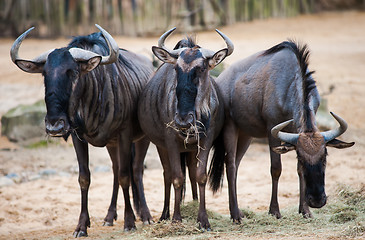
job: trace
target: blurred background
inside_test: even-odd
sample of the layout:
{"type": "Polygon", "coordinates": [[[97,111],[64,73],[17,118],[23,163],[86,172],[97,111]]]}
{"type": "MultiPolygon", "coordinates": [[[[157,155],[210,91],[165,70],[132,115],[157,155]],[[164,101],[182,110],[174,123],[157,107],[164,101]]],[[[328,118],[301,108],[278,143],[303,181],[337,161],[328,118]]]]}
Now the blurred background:
{"type": "Polygon", "coordinates": [[[16,37],[31,26],[37,27],[32,36],[45,37],[69,36],[81,34],[88,34],[95,30],[93,24],[97,23],[107,29],[112,35],[143,36],[156,36],[170,27],[176,26],[180,32],[187,32],[213,29],[219,26],[229,25],[237,22],[276,17],[282,18],[295,16],[300,14],[317,13],[323,11],[334,10],[365,9],[365,0],[233,0],[0,0],[0,37],[16,37]]]}
{"type": "MultiPolygon", "coordinates": [[[[68,46],[71,36],[84,35],[97,31],[94,24],[98,23],[111,34],[120,47],[143,55],[153,60],[151,46],[155,46],[161,33],[175,26],[178,31],[167,39],[166,46],[171,48],[187,34],[196,33],[197,43],[204,48],[218,50],[225,47],[225,43],[213,29],[218,28],[230,38],[236,47],[233,54],[225,59],[215,70],[221,71],[240,59],[269,48],[289,38],[308,44],[310,51],[310,71],[315,70],[314,77],[322,98],[317,121],[318,125],[331,128],[338,126],[328,112],[333,111],[348,122],[349,128],[339,139],[349,142],[356,141],[354,147],[343,150],[329,148],[326,175],[326,190],[332,203],[336,195],[336,190],[341,183],[362,190],[358,192],[365,196],[364,174],[365,170],[365,107],[365,0],[77,0],[0,0],[0,216],[0,239],[51,239],[69,239],[77,221],[79,209],[78,169],[76,156],[70,139],[66,142],[61,138],[50,138],[45,135],[44,117],[46,113],[43,78],[41,74],[29,74],[22,71],[11,61],[9,51],[16,37],[32,26],[36,27],[22,44],[19,53],[20,58],[31,59],[50,49],[68,46]]],[[[339,211],[331,205],[322,209],[328,214],[316,214],[316,221],[302,221],[298,214],[286,234],[276,225],[269,226],[265,219],[263,232],[256,224],[242,225],[241,233],[224,230],[225,239],[247,239],[245,232],[252,228],[258,238],[249,239],[350,239],[354,236],[365,239],[365,211],[356,212],[353,205],[340,205],[339,211]],[[345,224],[335,224],[325,220],[326,225],[317,224],[317,217],[340,213],[344,208],[351,209],[352,218],[345,224]]],[[[248,207],[257,213],[267,214],[271,190],[269,149],[264,141],[252,143],[239,170],[238,196],[241,207],[248,207]]],[[[106,149],[90,146],[90,168],[92,172],[92,185],[90,191],[90,205],[93,239],[112,239],[96,233],[119,231],[124,221],[118,220],[114,229],[102,229],[101,224],[111,196],[112,184],[111,164],[106,149]]],[[[155,147],[151,144],[145,162],[144,182],[148,204],[155,221],[160,216],[163,205],[163,177],[161,165],[155,147]]],[[[298,198],[297,162],[294,153],[288,153],[283,158],[283,171],[280,181],[279,199],[281,208],[296,214],[298,198]]],[[[207,196],[207,208],[222,214],[229,215],[227,184],[225,180],[222,193],[214,196],[209,192],[207,196]]],[[[120,199],[118,206],[121,220],[124,203],[120,199]]],[[[122,236],[133,240],[140,233],[122,236]]],[[[191,191],[187,189],[187,201],[191,200],[191,191]]],[[[221,235],[208,235],[214,238],[221,235]]],[[[277,223],[285,226],[285,222],[277,223]]]]}

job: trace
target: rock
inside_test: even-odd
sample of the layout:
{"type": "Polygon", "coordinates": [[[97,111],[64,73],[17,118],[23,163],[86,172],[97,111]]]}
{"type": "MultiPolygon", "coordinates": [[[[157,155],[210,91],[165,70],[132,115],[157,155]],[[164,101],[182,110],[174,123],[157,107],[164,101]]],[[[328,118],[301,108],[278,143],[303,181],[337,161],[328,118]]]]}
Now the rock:
{"type": "Polygon", "coordinates": [[[316,115],[316,119],[317,127],[318,127],[320,131],[325,131],[336,128],[337,124],[338,125],[336,120],[333,118],[328,109],[328,103],[327,99],[323,98],[321,98],[321,103],[317,111],[316,115]]]}
{"type": "Polygon", "coordinates": [[[98,166],[97,166],[94,168],[94,172],[109,172],[111,171],[111,167],[106,165],[100,165],[98,166]]]}
{"type": "Polygon", "coordinates": [[[45,129],[44,118],[46,114],[46,107],[43,99],[31,105],[20,105],[8,111],[1,119],[1,129],[2,135],[7,136],[10,141],[20,142],[39,137],[45,137],[45,129]]]}
{"type": "Polygon", "coordinates": [[[43,177],[39,174],[34,174],[28,177],[28,181],[32,181],[37,180],[42,178],[43,177]]]}
{"type": "Polygon", "coordinates": [[[57,174],[57,171],[54,169],[45,169],[43,170],[42,170],[38,173],[42,176],[46,176],[55,175],[57,174]]]}
{"type": "Polygon", "coordinates": [[[22,182],[22,178],[19,174],[15,173],[10,173],[5,176],[10,179],[14,182],[16,183],[20,183],[22,182]]]}
{"type": "Polygon", "coordinates": [[[9,178],[5,176],[1,177],[0,178],[0,187],[5,186],[9,186],[14,184],[14,181],[9,178]]]}

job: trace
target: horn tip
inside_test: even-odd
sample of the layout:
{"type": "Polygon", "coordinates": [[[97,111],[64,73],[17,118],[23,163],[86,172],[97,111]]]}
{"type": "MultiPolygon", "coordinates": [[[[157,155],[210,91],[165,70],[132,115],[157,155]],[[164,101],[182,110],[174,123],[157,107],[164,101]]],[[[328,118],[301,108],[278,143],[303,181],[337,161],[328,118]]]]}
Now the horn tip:
{"type": "Polygon", "coordinates": [[[95,25],[100,31],[104,30],[100,25],[96,24],[95,25]]]}

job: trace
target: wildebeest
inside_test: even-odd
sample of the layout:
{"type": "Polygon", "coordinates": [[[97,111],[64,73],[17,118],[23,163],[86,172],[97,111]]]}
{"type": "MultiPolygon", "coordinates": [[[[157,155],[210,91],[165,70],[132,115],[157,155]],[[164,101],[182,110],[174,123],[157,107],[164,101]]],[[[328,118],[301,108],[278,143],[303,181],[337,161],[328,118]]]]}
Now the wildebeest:
{"type": "Polygon", "coordinates": [[[74,37],[67,47],[49,50],[33,60],[24,60],[18,57],[18,50],[23,40],[33,28],[28,30],[16,39],[11,49],[11,59],[23,71],[31,73],[43,73],[45,88],[45,99],[47,111],[45,119],[46,132],[50,136],[62,137],[66,139],[71,135],[79,166],[79,183],[81,191],[81,210],[78,224],[74,233],[74,237],[87,236],[87,227],[90,227],[90,220],[88,210],[88,193],[90,182],[88,143],[98,147],[106,146],[111,159],[114,176],[112,200],[107,215],[104,220],[104,225],[112,225],[117,218],[116,206],[119,184],[123,189],[125,204],[124,221],[124,229],[129,230],[135,228],[135,217],[130,203],[129,190],[131,174],[131,168],[133,167],[133,179],[137,185],[138,194],[134,195],[136,205],[140,204],[139,212],[143,221],[151,221],[151,216],[144,197],[142,181],[143,161],[149,144],[140,128],[137,118],[137,108],[139,95],[153,71],[152,64],[144,57],[119,48],[116,42],[104,29],[97,25],[101,32],[91,34],[87,36],[74,37]],[[135,156],[132,167],[132,142],[135,142],[135,156]]]}
{"type": "Polygon", "coordinates": [[[300,198],[299,211],[305,217],[311,217],[310,207],[319,208],[325,205],[326,201],[325,186],[326,146],[344,148],[351,146],[355,143],[347,143],[334,139],[346,131],[347,125],[345,121],[336,115],[332,114],[341,126],[337,129],[324,132],[320,132],[315,121],[315,115],[320,102],[320,97],[312,73],[308,69],[308,63],[309,51],[306,45],[301,45],[291,41],[285,41],[265,51],[257,53],[234,64],[223,72],[216,80],[224,97],[226,118],[223,132],[226,155],[225,160],[214,163],[210,175],[210,184],[214,192],[219,189],[222,178],[224,165],[220,163],[225,161],[229,190],[229,206],[232,220],[240,222],[242,215],[238,208],[236,191],[237,171],[242,158],[248,148],[253,137],[258,138],[267,137],[269,141],[271,162],[272,194],[269,213],[279,218],[281,217],[277,198],[278,182],[282,169],[280,155],[291,150],[296,150],[298,161],[297,168],[300,186],[300,198]],[[295,133],[287,133],[280,131],[287,126],[287,130],[295,133]],[[292,121],[294,126],[288,126],[292,121]]]}
{"type": "MultiPolygon", "coordinates": [[[[185,47],[173,50],[167,49],[164,44],[165,40],[176,28],[172,28],[160,37],[158,47],[152,47],[153,53],[164,62],[159,68],[144,89],[140,99],[138,112],[141,126],[143,130],[149,138],[157,147],[164,171],[165,201],[170,198],[171,182],[175,190],[175,199],[173,221],[181,221],[180,206],[184,177],[182,171],[180,153],[187,153],[186,158],[196,165],[196,180],[199,186],[199,196],[200,200],[198,216],[197,220],[202,228],[209,229],[210,227],[205,206],[205,187],[207,179],[206,168],[209,152],[214,140],[220,132],[224,118],[224,109],[216,83],[209,75],[209,71],[231,54],[233,50],[233,45],[227,37],[217,30],[227,44],[227,48],[214,52],[207,49],[201,48],[191,41],[190,45],[194,47],[185,47]]],[[[160,219],[168,219],[170,214],[166,203],[160,219]]]]}

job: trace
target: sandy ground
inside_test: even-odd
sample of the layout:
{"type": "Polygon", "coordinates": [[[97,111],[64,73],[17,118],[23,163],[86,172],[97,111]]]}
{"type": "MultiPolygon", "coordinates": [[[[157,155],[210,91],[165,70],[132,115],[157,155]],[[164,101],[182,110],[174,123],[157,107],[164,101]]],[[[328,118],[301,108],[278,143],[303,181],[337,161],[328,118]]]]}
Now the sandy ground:
{"type": "MultiPolygon", "coordinates": [[[[220,29],[235,43],[235,52],[224,61],[228,65],[255,52],[268,48],[288,38],[292,38],[308,44],[311,50],[310,69],[316,71],[315,76],[320,93],[325,93],[331,85],[335,86],[334,92],[326,96],[330,110],[345,118],[349,125],[349,129],[340,139],[347,141],[356,141],[356,146],[346,150],[328,149],[329,153],[326,175],[326,188],[329,198],[340,182],[356,187],[364,183],[365,163],[365,110],[365,86],[364,82],[365,70],[365,13],[353,12],[329,13],[304,16],[288,19],[271,19],[238,24],[220,29]]],[[[31,181],[0,188],[0,239],[41,239],[51,236],[61,239],[70,237],[77,223],[80,209],[80,196],[76,173],[77,163],[74,151],[70,143],[61,143],[48,148],[30,149],[15,146],[16,150],[0,150],[0,176],[15,172],[31,181]],[[57,169],[56,174],[32,180],[33,174],[46,169],[57,169]]],[[[267,145],[254,143],[248,151],[239,169],[238,188],[239,206],[266,213],[270,201],[271,181],[269,170],[269,154],[267,145]]],[[[9,52],[13,39],[0,39],[0,116],[9,109],[21,103],[30,104],[43,97],[44,91],[42,76],[35,74],[27,74],[19,70],[10,60],[9,52]]],[[[112,175],[110,171],[104,172],[96,171],[98,166],[110,166],[106,150],[91,147],[91,156],[92,182],[89,195],[89,209],[91,220],[90,237],[97,232],[109,231],[100,226],[105,216],[111,195],[112,185],[112,175]]],[[[151,146],[147,157],[147,168],[144,175],[145,191],[149,207],[156,221],[161,213],[163,205],[163,184],[162,171],[154,146],[151,146]]],[[[279,202],[282,209],[299,204],[295,153],[288,153],[283,158],[283,170],[279,186],[279,202]]],[[[65,46],[69,39],[43,40],[29,38],[24,42],[19,55],[24,58],[31,58],[51,48],[65,46]]],[[[137,38],[115,37],[120,47],[151,56],[150,46],[157,44],[157,38],[137,38]]],[[[211,192],[207,192],[207,208],[223,214],[229,214],[228,206],[227,183],[225,182],[221,193],[213,196],[211,192]]],[[[201,46],[216,50],[224,47],[224,43],[216,33],[212,31],[198,34],[197,39],[201,46]]],[[[119,217],[114,228],[123,228],[123,205],[122,194],[118,203],[119,217]]],[[[167,41],[167,45],[172,47],[182,35],[176,34],[167,41]]],[[[8,148],[8,143],[1,137],[0,149],[8,148]]],[[[186,201],[191,201],[190,189],[188,187],[186,201]]]]}

